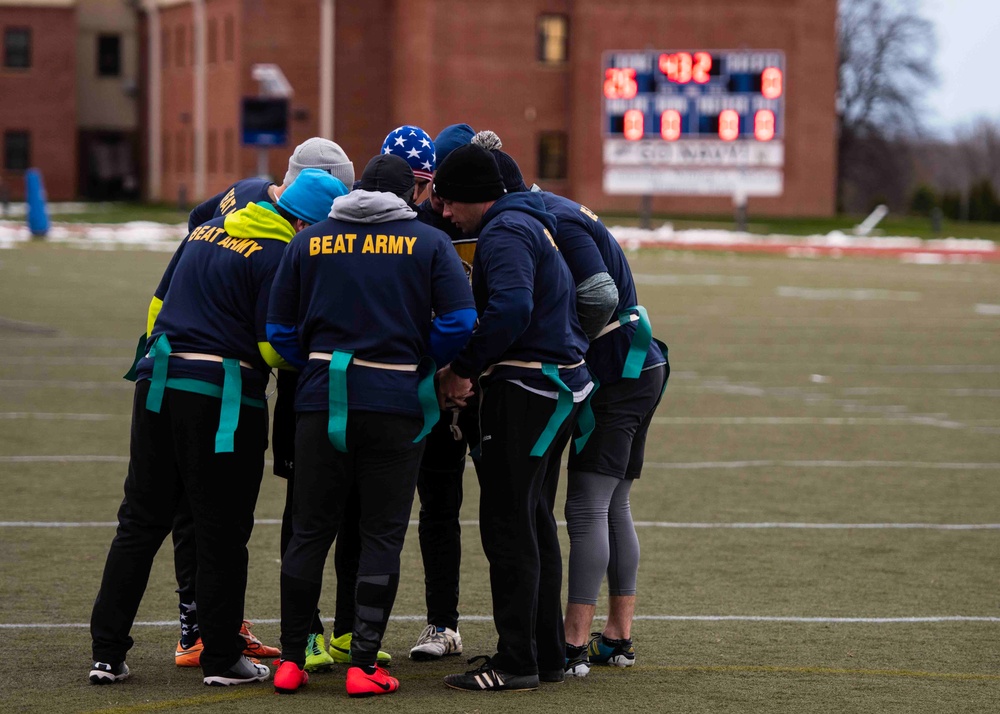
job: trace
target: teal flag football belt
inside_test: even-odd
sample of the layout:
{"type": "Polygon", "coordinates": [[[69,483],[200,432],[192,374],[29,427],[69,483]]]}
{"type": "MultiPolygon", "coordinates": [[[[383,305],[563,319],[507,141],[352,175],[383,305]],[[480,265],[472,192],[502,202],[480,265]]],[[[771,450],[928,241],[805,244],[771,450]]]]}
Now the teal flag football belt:
{"type": "Polygon", "coordinates": [[[352,352],[336,350],[332,353],[318,352],[309,352],[309,358],[329,361],[328,436],[335,449],[343,453],[347,453],[346,434],[349,405],[347,385],[347,368],[352,364],[363,367],[393,371],[415,372],[421,375],[418,385],[418,398],[423,414],[424,421],[422,430],[412,442],[417,443],[425,437],[440,418],[440,411],[434,385],[434,378],[436,371],[436,363],[429,357],[423,357],[418,364],[398,364],[374,362],[355,358],[352,352]]]}
{"type": "Polygon", "coordinates": [[[618,321],[607,325],[598,335],[595,340],[629,323],[638,322],[630,346],[623,369],[622,378],[627,379],[637,379],[641,373],[652,338],[651,326],[646,309],[638,305],[627,308],[618,315],[618,321]]]}
{"type": "Polygon", "coordinates": [[[165,390],[169,388],[221,399],[220,421],[215,440],[215,453],[233,453],[235,432],[238,426],[241,404],[256,408],[266,408],[266,401],[247,397],[242,394],[241,366],[252,368],[248,363],[236,359],[198,353],[173,353],[168,338],[163,333],[150,344],[147,356],[153,359],[153,370],[145,407],[151,412],[160,413],[165,390]],[[168,378],[168,361],[171,356],[198,361],[220,362],[225,373],[222,387],[206,381],[189,378],[168,378]]]}
{"type": "MultiPolygon", "coordinates": [[[[573,407],[573,391],[559,378],[559,370],[576,368],[585,365],[584,360],[572,365],[556,365],[547,363],[512,360],[505,360],[492,365],[483,372],[482,376],[488,376],[498,366],[511,366],[529,369],[539,369],[557,388],[557,403],[554,411],[541,434],[536,441],[530,453],[531,457],[542,457],[552,443],[573,407]]],[[[597,379],[592,379],[595,385],[584,401],[577,423],[582,433],[574,442],[577,451],[581,450],[592,433],[595,422],[590,401],[599,386],[597,379]]]]}

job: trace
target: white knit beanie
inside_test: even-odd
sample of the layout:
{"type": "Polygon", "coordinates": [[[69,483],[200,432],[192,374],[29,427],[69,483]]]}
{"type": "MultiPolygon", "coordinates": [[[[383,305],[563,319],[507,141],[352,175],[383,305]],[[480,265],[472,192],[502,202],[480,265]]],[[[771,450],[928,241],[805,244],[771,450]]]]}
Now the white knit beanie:
{"type": "Polygon", "coordinates": [[[353,164],[339,145],[327,139],[319,137],[312,137],[296,147],[289,160],[288,168],[283,182],[285,186],[289,186],[304,168],[317,168],[325,171],[341,181],[350,189],[355,181],[355,174],[353,164]]]}

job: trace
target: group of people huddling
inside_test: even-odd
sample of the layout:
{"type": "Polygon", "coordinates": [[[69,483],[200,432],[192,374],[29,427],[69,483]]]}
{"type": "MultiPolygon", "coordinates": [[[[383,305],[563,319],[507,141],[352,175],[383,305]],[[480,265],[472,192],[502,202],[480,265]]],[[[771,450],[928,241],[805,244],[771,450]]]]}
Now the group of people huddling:
{"type": "Polygon", "coordinates": [[[427,623],[409,654],[414,661],[462,654],[458,614],[463,472],[469,449],[480,486],[479,531],[489,566],[497,650],[471,671],[445,676],[448,687],[476,691],[523,690],[586,675],[593,665],[631,666],[636,660],[631,634],[640,550],[628,504],[631,485],[641,472],[646,434],[669,375],[666,347],[653,337],[624,254],[596,214],[580,204],[526,183],[497,136],[457,123],[433,139],[415,125],[394,129],[356,182],[353,163],[333,141],[313,137],[296,148],[280,186],[260,177],[242,180],[192,210],[188,235],[175,252],[155,292],[130,378],[135,380],[129,463],[118,520],[92,616],[92,684],[114,683],[129,677],[130,633],[157,551],[169,532],[173,534],[181,629],[174,660],[178,666],[200,666],[208,686],[266,681],[272,670],[259,660],[275,658],[274,690],[290,694],[309,682],[309,673],[347,663],[346,688],[350,696],[384,695],[400,688],[381,645],[400,581],[400,558],[415,493],[420,494],[419,537],[425,573],[427,623]],[[250,538],[268,443],[267,387],[272,368],[278,369],[271,439],[275,473],[288,481],[281,531],[280,649],[263,645],[243,617],[250,538]],[[561,606],[562,563],[554,510],[561,455],[569,447],[566,519],[570,542],[567,610],[561,606]],[[318,608],[325,561],[335,541],[336,611],[328,645],[318,608]],[[608,577],[609,611],[604,632],[589,634],[604,575],[608,577]]]}

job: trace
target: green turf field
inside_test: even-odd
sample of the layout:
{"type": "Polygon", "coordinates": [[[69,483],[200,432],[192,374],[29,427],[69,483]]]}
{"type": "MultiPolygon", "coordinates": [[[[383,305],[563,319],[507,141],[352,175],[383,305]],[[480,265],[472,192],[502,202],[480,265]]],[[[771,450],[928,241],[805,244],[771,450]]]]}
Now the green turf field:
{"type": "MultiPolygon", "coordinates": [[[[111,537],[126,464],[131,385],[121,380],[144,322],[148,299],[170,255],[135,251],[82,251],[38,242],[0,252],[0,632],[8,664],[0,681],[2,711],[70,712],[371,710],[401,712],[907,712],[996,712],[1000,701],[1000,301],[1000,265],[910,265],[887,260],[808,260],[652,251],[629,256],[656,334],[670,344],[673,375],[650,434],[645,473],[632,492],[642,551],[635,639],[638,664],[631,670],[594,670],[587,679],[543,686],[535,693],[463,693],[444,688],[442,675],[465,668],[462,660],[415,665],[405,658],[422,625],[422,570],[413,527],[403,557],[403,579],[386,640],[402,690],[394,696],[354,702],[343,691],[344,670],[316,675],[300,695],[276,698],[268,684],[215,691],[202,685],[200,672],[174,668],[172,654],[177,635],[176,611],[170,547],[159,554],[142,607],[129,660],[133,678],[111,688],[89,686],[89,614],[111,537]]],[[[278,526],[263,522],[252,536],[247,614],[266,643],[278,642],[278,526]]],[[[490,654],[493,641],[486,565],[474,523],[466,525],[461,612],[466,655],[490,654]]],[[[279,519],[283,503],[282,481],[266,475],[256,518],[279,519]]],[[[479,488],[469,470],[464,519],[476,519],[479,488]]],[[[331,613],[334,578],[331,562],[322,607],[331,613]]]]}

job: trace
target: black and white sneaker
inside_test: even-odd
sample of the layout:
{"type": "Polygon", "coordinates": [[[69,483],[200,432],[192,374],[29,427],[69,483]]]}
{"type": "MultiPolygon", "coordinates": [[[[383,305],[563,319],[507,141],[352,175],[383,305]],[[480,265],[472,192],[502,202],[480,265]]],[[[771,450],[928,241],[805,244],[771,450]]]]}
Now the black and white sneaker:
{"type": "Polygon", "coordinates": [[[227,686],[266,681],[270,675],[270,671],[267,666],[255,663],[245,656],[243,656],[228,670],[222,674],[204,677],[204,684],[211,686],[227,686]]]}
{"type": "Polygon", "coordinates": [[[96,685],[112,684],[130,677],[130,670],[124,661],[115,666],[108,663],[94,661],[89,674],[89,680],[91,684],[96,685]]]}
{"type": "Polygon", "coordinates": [[[478,656],[469,660],[470,665],[478,660],[483,660],[483,664],[478,667],[463,674],[454,674],[444,677],[445,684],[451,688],[470,691],[528,691],[537,689],[539,685],[539,675],[517,675],[504,672],[494,668],[490,658],[486,656],[478,656]]]}

